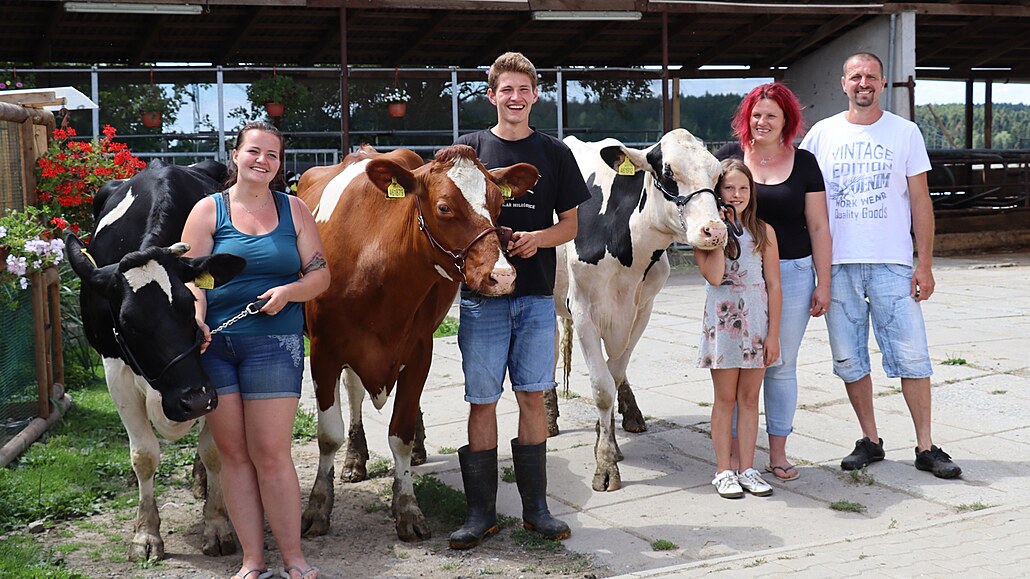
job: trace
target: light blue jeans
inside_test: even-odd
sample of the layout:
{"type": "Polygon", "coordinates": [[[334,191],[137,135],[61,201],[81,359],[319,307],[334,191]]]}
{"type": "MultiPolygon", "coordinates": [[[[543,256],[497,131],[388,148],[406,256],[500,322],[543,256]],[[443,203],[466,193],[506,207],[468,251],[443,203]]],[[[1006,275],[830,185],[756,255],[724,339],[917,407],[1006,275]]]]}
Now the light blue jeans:
{"type": "Polygon", "coordinates": [[[798,395],[797,362],[800,346],[810,318],[811,299],[815,286],[815,277],[812,256],[790,260],[780,260],[782,299],[780,334],[780,351],[782,364],[767,368],[763,384],[767,434],[777,436],[787,436],[792,433],[798,395]]]}
{"type": "Polygon", "coordinates": [[[831,306],[826,315],[833,361],[833,372],[846,383],[852,383],[869,374],[871,370],[868,342],[870,321],[881,352],[884,370],[889,378],[925,378],[933,375],[924,322],[919,304],[911,295],[912,268],[908,265],[861,263],[832,265],[831,306]]]}
{"type": "Polygon", "coordinates": [[[472,404],[491,404],[498,401],[502,394],[505,375],[507,371],[514,391],[534,392],[551,390],[555,387],[554,374],[556,315],[553,295],[543,295],[486,297],[474,292],[461,291],[458,340],[465,380],[465,400],[472,404]]]}
{"type": "MultiPolygon", "coordinates": [[[[766,368],[763,385],[767,434],[777,436],[787,436],[792,433],[792,426],[798,400],[797,362],[800,345],[805,333],[810,316],[811,299],[815,286],[815,275],[812,256],[803,258],[780,261],[782,300],[780,334],[780,364],[766,368]]],[[[736,438],[736,410],[734,410],[733,435],[736,438]]]]}

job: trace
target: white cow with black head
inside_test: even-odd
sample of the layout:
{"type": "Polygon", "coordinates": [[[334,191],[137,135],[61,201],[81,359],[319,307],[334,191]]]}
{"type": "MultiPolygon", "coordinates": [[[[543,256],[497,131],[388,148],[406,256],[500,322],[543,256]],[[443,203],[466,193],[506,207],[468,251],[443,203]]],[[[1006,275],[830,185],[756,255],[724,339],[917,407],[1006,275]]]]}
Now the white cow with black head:
{"type": "Polygon", "coordinates": [[[598,440],[595,451],[597,466],[592,485],[596,491],[616,490],[622,486],[617,462],[623,458],[614,437],[614,402],[617,395],[624,429],[637,433],[647,429],[625,375],[629,359],[648,322],[654,299],[670,275],[670,266],[665,251],[673,242],[684,243],[704,250],[726,245],[728,236],[714,188],[721,171],[719,162],[688,130],[676,129],[663,136],[659,142],[643,150],[629,148],[613,138],[590,144],[568,136],[564,142],[572,149],[592,197],[578,208],[578,232],[576,238],[559,249],[558,271],[554,297],[559,315],[571,321],[586,359],[599,419],[598,440]]]}
{"type": "MultiPolygon", "coordinates": [[[[139,505],[129,557],[133,560],[161,559],[164,555],[159,516],[153,493],[153,479],[161,454],[154,430],[167,439],[176,440],[185,435],[197,420],[217,405],[217,394],[200,365],[200,331],[195,320],[195,300],[185,283],[203,275],[215,285],[223,284],[241,272],[246,262],[238,256],[218,254],[192,259],[182,257],[189,245],[179,242],[184,222],[194,204],[208,193],[218,190],[226,167],[209,161],[199,167],[184,168],[157,162],[128,180],[106,182],[94,199],[95,226],[88,252],[80,240],[70,235],[65,246],[70,265],[82,280],[80,298],[84,328],[88,341],[102,356],[107,384],[129,438],[132,465],[139,485],[139,505]]],[[[208,429],[201,429],[199,453],[209,474],[204,517],[204,553],[210,555],[235,553],[235,543],[221,496],[218,453],[208,429]]]]}

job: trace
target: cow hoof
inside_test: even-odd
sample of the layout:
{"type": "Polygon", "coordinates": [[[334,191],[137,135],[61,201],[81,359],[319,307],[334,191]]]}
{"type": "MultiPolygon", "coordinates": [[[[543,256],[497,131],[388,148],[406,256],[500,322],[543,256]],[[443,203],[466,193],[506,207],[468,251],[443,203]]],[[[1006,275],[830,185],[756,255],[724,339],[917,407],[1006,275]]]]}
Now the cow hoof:
{"type": "Polygon", "coordinates": [[[355,465],[347,465],[345,464],[342,470],[340,480],[346,483],[354,483],[361,482],[367,479],[367,470],[365,464],[355,465]]]}
{"type": "Polygon", "coordinates": [[[420,448],[414,448],[412,452],[410,463],[411,466],[416,466],[424,464],[427,462],[427,453],[424,447],[420,448]]]}
{"type": "Polygon", "coordinates": [[[593,490],[599,492],[611,492],[621,489],[621,474],[616,464],[608,468],[598,467],[593,478],[592,485],[593,490]]]}
{"type": "Polygon", "coordinates": [[[160,560],[164,558],[164,548],[163,541],[159,535],[142,532],[136,534],[130,546],[128,556],[130,561],[139,562],[160,560]]]}
{"type": "Polygon", "coordinates": [[[622,427],[624,431],[632,433],[641,433],[647,431],[648,427],[642,415],[638,411],[623,415],[622,427]]]}
{"type": "Polygon", "coordinates": [[[330,528],[329,522],[326,517],[319,515],[310,515],[306,511],[302,517],[302,536],[306,538],[311,538],[326,535],[330,528]]]}
{"type": "Polygon", "coordinates": [[[431,539],[431,531],[424,517],[420,516],[400,517],[397,519],[396,528],[398,536],[402,541],[409,542],[416,542],[431,539]]]}
{"type": "Polygon", "coordinates": [[[210,523],[205,526],[202,551],[207,556],[217,557],[235,554],[237,551],[236,543],[227,521],[223,521],[218,523],[210,523]]]}

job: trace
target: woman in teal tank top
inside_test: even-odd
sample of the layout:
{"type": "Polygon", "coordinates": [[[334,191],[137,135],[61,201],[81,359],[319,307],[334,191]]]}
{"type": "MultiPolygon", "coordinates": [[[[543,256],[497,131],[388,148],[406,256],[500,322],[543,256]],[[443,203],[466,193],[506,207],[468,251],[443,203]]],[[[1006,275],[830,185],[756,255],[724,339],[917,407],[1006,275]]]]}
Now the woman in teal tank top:
{"type": "Polygon", "coordinates": [[[266,516],[281,553],[285,570],[291,578],[313,579],[319,570],[308,564],[300,548],[301,504],[299,483],[291,454],[292,431],[303,377],[303,304],[328,288],[330,278],[319,233],[309,209],[297,198],[271,190],[270,183],[280,175],[284,145],[280,131],[267,123],[253,122],[242,127],[233,150],[228,189],[201,200],[192,211],[183,230],[183,241],[190,243],[189,257],[232,252],[248,261],[242,273],[217,289],[205,288],[201,279],[191,289],[196,297],[196,318],[205,336],[202,363],[218,393],[218,405],[206,418],[221,456],[223,496],[244,554],[238,578],[250,579],[271,577],[264,555],[264,520],[266,516]],[[212,336],[209,329],[219,327],[251,303],[267,299],[259,315],[248,316],[212,336]]]}

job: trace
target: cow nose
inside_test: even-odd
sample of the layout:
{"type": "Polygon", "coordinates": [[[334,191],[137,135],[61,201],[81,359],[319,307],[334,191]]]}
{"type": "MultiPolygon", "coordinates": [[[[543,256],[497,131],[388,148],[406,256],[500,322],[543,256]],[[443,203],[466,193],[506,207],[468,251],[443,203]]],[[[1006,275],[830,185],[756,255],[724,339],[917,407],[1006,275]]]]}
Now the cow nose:
{"type": "Polygon", "coordinates": [[[727,233],[726,225],[720,223],[718,224],[713,223],[703,228],[705,236],[717,243],[721,243],[725,240],[727,233]]]}
{"type": "Polygon", "coordinates": [[[509,293],[513,287],[516,276],[515,270],[512,267],[495,269],[491,272],[490,279],[496,286],[495,290],[505,293],[509,293]]]}
{"type": "MultiPolygon", "coordinates": [[[[216,391],[210,386],[189,389],[174,401],[171,408],[166,408],[166,414],[169,419],[180,421],[194,420],[216,409],[218,401],[216,391]]],[[[165,396],[164,401],[172,401],[169,397],[165,396]]]]}

